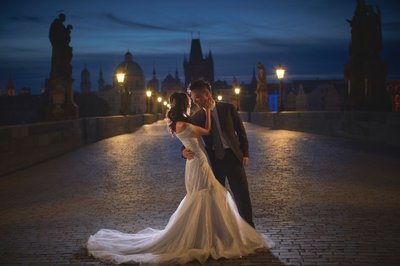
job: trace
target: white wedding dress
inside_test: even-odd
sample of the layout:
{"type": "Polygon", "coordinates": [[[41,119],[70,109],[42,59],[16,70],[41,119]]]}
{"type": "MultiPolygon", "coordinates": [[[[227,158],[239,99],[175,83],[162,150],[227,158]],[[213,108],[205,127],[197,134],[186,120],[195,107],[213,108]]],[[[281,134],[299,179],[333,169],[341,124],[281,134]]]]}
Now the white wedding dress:
{"type": "Polygon", "coordinates": [[[184,145],[195,153],[195,158],[186,162],[185,181],[187,194],[184,198],[164,229],[160,230],[148,228],[133,234],[123,233],[115,230],[103,229],[88,238],[87,247],[89,254],[105,262],[118,263],[161,264],[183,264],[195,260],[204,263],[210,256],[214,259],[225,258],[236,258],[250,254],[259,249],[272,247],[272,243],[260,234],[240,217],[233,199],[229,193],[216,179],[212,171],[201,139],[194,131],[192,125],[187,124],[186,128],[176,135],[184,145]]]}

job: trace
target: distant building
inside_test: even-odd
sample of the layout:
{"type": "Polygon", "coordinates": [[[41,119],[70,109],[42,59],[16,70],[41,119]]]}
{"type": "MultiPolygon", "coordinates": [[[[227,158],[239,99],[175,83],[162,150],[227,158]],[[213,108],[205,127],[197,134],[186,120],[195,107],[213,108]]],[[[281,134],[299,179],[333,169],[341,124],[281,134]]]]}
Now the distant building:
{"type": "Polygon", "coordinates": [[[85,66],[81,73],[81,78],[80,89],[82,93],[90,93],[91,89],[90,73],[85,64],[85,66]]]}
{"type": "Polygon", "coordinates": [[[232,102],[233,88],[232,90],[233,84],[232,86],[227,83],[226,81],[222,81],[218,80],[219,81],[215,81],[214,85],[212,87],[212,91],[214,99],[217,99],[218,96],[221,96],[222,100],[221,101],[235,104],[236,106],[236,102],[232,102]]]}
{"type": "Polygon", "coordinates": [[[125,78],[124,82],[126,87],[131,91],[145,91],[145,77],[143,71],[141,67],[137,62],[133,60],[133,55],[128,51],[125,55],[124,60],[116,67],[113,78],[113,86],[118,89],[119,85],[116,76],[119,73],[125,73],[125,78]]]}
{"type": "Polygon", "coordinates": [[[26,87],[24,87],[20,89],[20,93],[18,93],[22,96],[26,96],[31,95],[31,89],[26,87]]]}
{"type": "Polygon", "coordinates": [[[285,110],[310,111],[323,110],[336,111],[344,109],[346,99],[347,85],[344,80],[293,80],[290,87],[286,90],[286,94],[283,95],[284,106],[286,106],[285,110]]]}
{"type": "MultiPolygon", "coordinates": [[[[121,113],[123,101],[123,97],[128,97],[127,99],[129,112],[127,113],[136,114],[144,113],[146,109],[145,78],[143,71],[140,65],[133,60],[133,55],[128,51],[125,55],[124,60],[115,69],[113,77],[113,84],[111,89],[107,89],[105,85],[103,90],[99,90],[98,95],[108,103],[110,109],[109,111],[110,115],[117,115],[121,113]],[[116,77],[118,73],[125,73],[124,84],[119,84],[116,77]],[[123,91],[127,92],[126,96],[122,93],[123,91]]],[[[101,76],[100,78],[102,81],[102,72],[100,72],[101,76]]]]}
{"type": "Polygon", "coordinates": [[[98,86],[98,91],[103,91],[105,88],[105,82],[103,76],[102,68],[100,67],[99,73],[98,86]]]}
{"type": "Polygon", "coordinates": [[[9,79],[6,89],[7,93],[7,96],[16,96],[16,91],[15,86],[12,80],[10,79],[9,79]]]}
{"type": "Polygon", "coordinates": [[[32,123],[36,123],[44,120],[45,110],[48,103],[47,95],[36,95],[24,94],[26,95],[10,96],[4,95],[0,97],[0,126],[6,125],[10,125],[32,123]]]}
{"type": "Polygon", "coordinates": [[[185,87],[189,85],[193,81],[200,79],[204,79],[212,84],[214,83],[214,64],[212,54],[210,49],[207,57],[203,58],[203,55],[201,46],[200,39],[192,39],[189,60],[185,57],[183,65],[185,78],[185,87]]]}
{"type": "Polygon", "coordinates": [[[179,77],[179,74],[177,68],[175,72],[175,77],[173,77],[170,73],[166,76],[161,85],[161,93],[162,93],[166,96],[167,100],[174,92],[185,92],[185,89],[179,77]]]}

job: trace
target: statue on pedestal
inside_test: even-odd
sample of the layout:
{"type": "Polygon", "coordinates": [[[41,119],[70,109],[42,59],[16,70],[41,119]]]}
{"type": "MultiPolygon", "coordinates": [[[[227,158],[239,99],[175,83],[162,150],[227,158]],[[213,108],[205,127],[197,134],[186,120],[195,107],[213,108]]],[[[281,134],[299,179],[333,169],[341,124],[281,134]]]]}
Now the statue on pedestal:
{"type": "Polygon", "coordinates": [[[269,109],[267,103],[267,98],[268,96],[266,84],[266,73],[265,68],[261,62],[257,63],[258,75],[258,80],[256,92],[256,102],[255,111],[261,112],[264,111],[269,111],[269,109]]]}
{"type": "Polygon", "coordinates": [[[78,106],[74,103],[72,85],[73,81],[72,76],[72,68],[71,64],[72,56],[72,48],[70,45],[71,37],[70,35],[73,28],[72,25],[63,25],[66,18],[65,14],[61,13],[51,24],[49,32],[49,37],[52,47],[52,54],[50,78],[46,80],[46,86],[49,90],[50,98],[50,104],[48,112],[48,120],[54,120],[71,119],[78,118],[78,106]]]}
{"type": "Polygon", "coordinates": [[[382,60],[380,55],[382,47],[381,26],[381,16],[379,8],[375,11],[371,5],[366,5],[364,0],[357,0],[357,6],[351,20],[347,20],[351,28],[351,43],[349,49],[349,60],[344,69],[344,76],[348,83],[348,99],[347,108],[351,110],[364,110],[383,111],[390,110],[390,99],[386,89],[387,64],[382,60]]]}

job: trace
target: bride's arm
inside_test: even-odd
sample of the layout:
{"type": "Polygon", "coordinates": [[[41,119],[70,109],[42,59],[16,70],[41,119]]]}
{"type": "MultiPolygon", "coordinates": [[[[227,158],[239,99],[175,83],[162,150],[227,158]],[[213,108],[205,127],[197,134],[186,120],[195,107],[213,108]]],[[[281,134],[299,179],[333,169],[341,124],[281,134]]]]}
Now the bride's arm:
{"type": "Polygon", "coordinates": [[[191,124],[184,122],[178,121],[176,124],[176,133],[180,133],[181,132],[187,127],[185,126],[190,126],[193,128],[194,132],[200,135],[209,135],[211,131],[211,112],[210,108],[206,108],[206,119],[205,128],[191,124]]]}
{"type": "Polygon", "coordinates": [[[206,116],[205,128],[193,125],[192,125],[194,129],[195,132],[200,135],[209,135],[211,131],[211,106],[213,105],[213,101],[211,97],[209,101],[205,106],[206,116]]]}
{"type": "Polygon", "coordinates": [[[195,132],[200,135],[209,135],[211,131],[211,111],[208,107],[206,110],[206,121],[205,128],[193,125],[192,125],[194,129],[195,132]]]}

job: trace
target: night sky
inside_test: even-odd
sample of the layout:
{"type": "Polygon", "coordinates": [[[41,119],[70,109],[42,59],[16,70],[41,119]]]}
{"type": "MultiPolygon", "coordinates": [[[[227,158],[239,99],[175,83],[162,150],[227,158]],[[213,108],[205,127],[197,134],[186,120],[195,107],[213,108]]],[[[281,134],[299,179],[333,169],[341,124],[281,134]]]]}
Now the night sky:
{"type": "MultiPolygon", "coordinates": [[[[92,89],[96,90],[99,70],[101,65],[106,83],[110,83],[115,67],[124,60],[124,55],[128,50],[133,54],[134,60],[141,65],[147,80],[151,79],[154,61],[158,78],[161,82],[168,73],[174,74],[177,66],[181,80],[184,80],[182,64],[184,56],[189,54],[191,39],[200,37],[204,55],[211,49],[213,54],[216,79],[231,81],[234,75],[241,82],[249,82],[256,63],[260,61],[264,64],[268,72],[267,82],[274,81],[274,68],[281,64],[287,69],[287,79],[335,78],[339,79],[343,78],[343,66],[347,61],[350,38],[350,27],[346,20],[352,18],[356,5],[356,0],[313,0],[301,1],[297,0],[223,1],[153,1],[111,1],[101,0],[93,1],[85,0],[75,1],[37,0],[3,0],[0,7],[0,88],[5,88],[10,77],[18,89],[29,86],[36,94],[43,85],[50,72],[51,46],[48,37],[49,26],[62,9],[67,17],[65,25],[70,24],[74,27],[72,33],[74,90],[79,90],[80,73],[86,64],[91,74],[92,89]]],[[[383,58],[389,65],[389,79],[400,79],[400,0],[366,0],[366,4],[377,5],[381,8],[383,35],[383,58]]]]}

